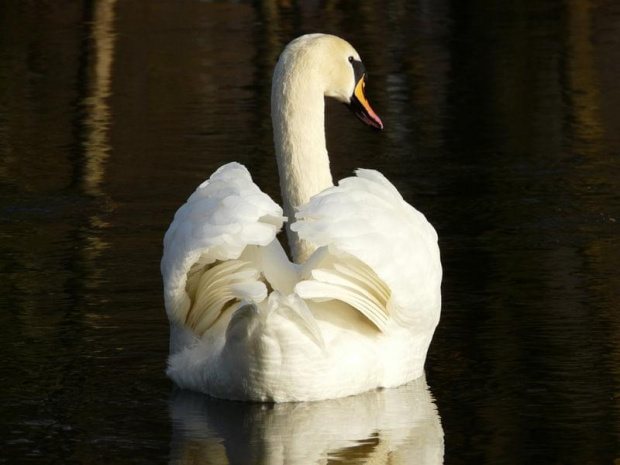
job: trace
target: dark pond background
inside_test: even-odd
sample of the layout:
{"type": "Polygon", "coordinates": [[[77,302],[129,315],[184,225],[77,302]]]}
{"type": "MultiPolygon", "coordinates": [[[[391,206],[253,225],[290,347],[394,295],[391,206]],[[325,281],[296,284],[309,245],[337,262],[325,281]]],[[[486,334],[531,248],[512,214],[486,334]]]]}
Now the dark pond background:
{"type": "MultiPolygon", "coordinates": [[[[369,70],[368,96],[387,127],[380,135],[366,129],[339,104],[328,104],[328,141],[335,178],[347,176],[357,167],[379,168],[430,219],[439,233],[444,268],[443,313],[427,362],[427,381],[438,410],[421,394],[425,407],[411,402],[411,425],[420,425],[414,417],[425,408],[443,425],[445,464],[620,464],[620,3],[616,0],[490,0],[298,1],[230,2],[137,0],[97,1],[5,0],[0,9],[0,463],[112,464],[117,463],[306,463],[270,455],[285,428],[267,423],[294,415],[271,407],[216,402],[174,392],[164,373],[168,339],[159,271],[162,238],[176,208],[217,166],[235,159],[247,166],[263,190],[280,200],[272,145],[269,102],[271,72],[282,46],[302,32],[333,32],[353,42],[369,70]],[[200,427],[214,419],[226,423],[220,428],[200,427]]],[[[441,463],[441,447],[437,456],[380,453],[390,434],[373,428],[367,438],[334,444],[310,463],[441,463]]],[[[337,407],[302,406],[321,420],[296,433],[312,450],[314,434],[336,421],[337,407]]],[[[372,395],[355,400],[357,407],[383,404],[372,395]]],[[[424,428],[408,444],[418,448],[424,428]]]]}

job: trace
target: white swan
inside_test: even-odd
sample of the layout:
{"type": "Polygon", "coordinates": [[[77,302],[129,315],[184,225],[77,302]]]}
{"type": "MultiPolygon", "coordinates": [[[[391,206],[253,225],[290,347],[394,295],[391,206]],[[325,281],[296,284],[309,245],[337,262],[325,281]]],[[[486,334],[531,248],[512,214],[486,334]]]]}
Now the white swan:
{"type": "Polygon", "coordinates": [[[172,330],[168,374],[179,386],[221,398],[266,401],[302,401],[342,397],[377,388],[398,386],[422,375],[427,351],[440,315],[441,267],[436,233],[424,216],[405,202],[394,186],[375,170],[362,170],[333,187],[324,135],[324,96],[333,97],[353,107],[361,121],[381,129],[382,124],[365,99],[365,71],[357,52],[346,41],[331,35],[313,34],[297,38],[285,48],[275,68],[272,92],[272,114],[274,137],[289,238],[295,263],[290,263],[276,236],[285,220],[282,209],[254,184],[246,168],[234,162],[220,168],[192,194],[178,211],[165,237],[162,267],[166,308],[172,330]]]}

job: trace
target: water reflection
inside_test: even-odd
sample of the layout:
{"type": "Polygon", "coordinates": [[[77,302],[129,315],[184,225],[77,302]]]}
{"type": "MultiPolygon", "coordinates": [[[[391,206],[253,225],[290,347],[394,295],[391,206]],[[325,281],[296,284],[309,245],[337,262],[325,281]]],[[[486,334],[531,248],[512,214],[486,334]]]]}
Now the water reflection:
{"type": "Polygon", "coordinates": [[[111,95],[112,69],[114,57],[115,36],[114,32],[115,6],[116,0],[106,0],[95,4],[92,23],[92,50],[94,55],[91,69],[87,70],[89,91],[87,96],[82,103],[85,110],[84,120],[83,124],[85,128],[84,143],[85,171],[82,182],[86,193],[95,196],[99,196],[103,194],[100,187],[105,171],[105,162],[109,156],[110,146],[108,142],[108,132],[112,119],[108,99],[111,95]]]}
{"type": "Polygon", "coordinates": [[[400,388],[376,391],[341,399],[307,403],[266,404],[223,401],[187,391],[174,391],[171,397],[170,410],[173,426],[171,465],[194,464],[211,465],[259,463],[264,464],[306,464],[329,463],[368,464],[442,464],[444,454],[443,430],[438,412],[433,402],[426,380],[422,378],[400,388]]]}

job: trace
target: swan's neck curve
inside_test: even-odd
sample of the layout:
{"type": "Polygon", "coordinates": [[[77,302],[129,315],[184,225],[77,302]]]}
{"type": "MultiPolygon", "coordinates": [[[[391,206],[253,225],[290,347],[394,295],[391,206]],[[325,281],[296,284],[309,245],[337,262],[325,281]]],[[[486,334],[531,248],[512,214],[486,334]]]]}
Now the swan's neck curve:
{"type": "Polygon", "coordinates": [[[295,219],[295,212],[298,207],[307,203],[312,196],[333,185],[326,145],[324,123],[324,88],[321,83],[320,74],[312,70],[309,63],[291,57],[281,56],[274,73],[271,103],[275,147],[285,214],[289,218],[286,228],[293,259],[297,263],[303,263],[317,247],[306,241],[301,240],[295,232],[290,230],[290,225],[295,219]]]}

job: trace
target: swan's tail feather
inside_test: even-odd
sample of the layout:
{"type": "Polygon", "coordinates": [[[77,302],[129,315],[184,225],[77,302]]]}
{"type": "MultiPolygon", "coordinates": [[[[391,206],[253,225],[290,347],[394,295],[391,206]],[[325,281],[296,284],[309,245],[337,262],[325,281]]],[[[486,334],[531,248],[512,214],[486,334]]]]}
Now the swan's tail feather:
{"type": "Polygon", "coordinates": [[[277,291],[273,291],[270,295],[268,300],[264,316],[265,322],[270,315],[276,311],[287,316],[290,320],[295,322],[324,352],[325,344],[323,336],[314,316],[306,304],[297,294],[292,294],[287,296],[277,291]]]}
{"type": "Polygon", "coordinates": [[[256,316],[258,316],[259,312],[256,304],[245,301],[241,301],[234,305],[232,309],[232,314],[231,319],[226,329],[226,339],[227,343],[244,342],[248,340],[248,336],[251,332],[253,327],[252,323],[256,321],[256,316]]]}
{"type": "Polygon", "coordinates": [[[237,303],[232,307],[232,315],[226,330],[226,338],[227,344],[232,344],[236,341],[246,343],[251,339],[250,335],[254,332],[259,324],[264,328],[270,326],[270,320],[274,314],[278,313],[294,324],[325,352],[326,348],[323,336],[312,313],[305,302],[298,296],[294,294],[286,296],[278,291],[273,291],[266,302],[259,304],[245,300],[237,303]]]}

